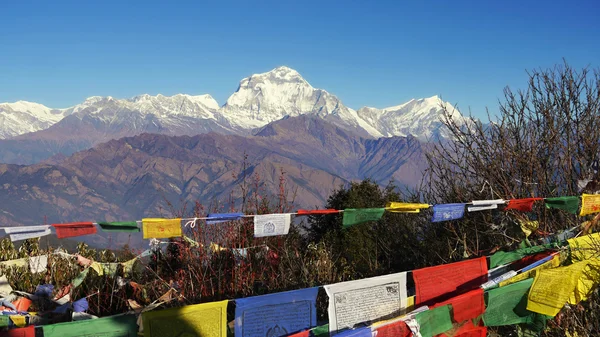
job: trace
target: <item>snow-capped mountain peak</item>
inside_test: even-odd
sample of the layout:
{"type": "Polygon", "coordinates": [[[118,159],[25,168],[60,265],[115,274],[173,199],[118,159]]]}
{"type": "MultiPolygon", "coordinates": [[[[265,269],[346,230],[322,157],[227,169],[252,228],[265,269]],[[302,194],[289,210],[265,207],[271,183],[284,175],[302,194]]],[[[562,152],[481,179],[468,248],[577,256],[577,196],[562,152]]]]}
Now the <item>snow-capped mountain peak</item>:
{"type": "Polygon", "coordinates": [[[380,136],[380,134],[358,116],[355,111],[344,106],[338,98],[324,90],[314,88],[296,71],[288,67],[282,66],[265,73],[257,74],[243,79],[240,83],[237,91],[231,95],[221,110],[221,114],[232,126],[243,129],[249,129],[261,127],[269,123],[283,118],[287,116],[296,116],[306,114],[314,114],[348,128],[355,128],[365,135],[380,136]]]}
{"type": "Polygon", "coordinates": [[[49,108],[41,104],[25,101],[18,101],[13,103],[0,103],[0,138],[7,138],[26,133],[42,130],[47,128],[61,120],[67,115],[64,110],[49,108]]]}
{"type": "Polygon", "coordinates": [[[358,113],[385,136],[406,136],[410,134],[424,141],[433,140],[437,139],[441,137],[446,138],[450,136],[448,131],[444,126],[442,122],[443,108],[447,109],[455,120],[460,125],[466,122],[458,109],[451,104],[442,100],[439,96],[435,95],[427,98],[412,99],[405,103],[399,105],[381,109],[367,107],[359,109],[358,113]]]}

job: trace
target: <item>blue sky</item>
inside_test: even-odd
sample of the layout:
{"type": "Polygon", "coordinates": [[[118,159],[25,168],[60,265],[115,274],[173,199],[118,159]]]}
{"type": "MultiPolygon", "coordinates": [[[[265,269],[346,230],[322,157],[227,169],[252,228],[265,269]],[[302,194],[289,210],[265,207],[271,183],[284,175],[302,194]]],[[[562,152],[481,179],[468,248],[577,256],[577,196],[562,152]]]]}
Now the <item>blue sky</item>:
{"type": "Polygon", "coordinates": [[[57,108],[68,107],[94,95],[107,95],[122,98],[144,93],[169,95],[177,93],[210,94],[222,105],[242,78],[283,64],[296,69],[314,86],[335,94],[348,106],[355,108],[363,106],[385,107],[399,104],[412,98],[427,97],[437,94],[460,107],[464,113],[469,107],[476,116],[482,116],[486,106],[495,112],[504,87],[523,88],[526,84],[526,69],[551,67],[565,59],[575,67],[600,67],[600,24],[597,18],[600,8],[597,0],[555,3],[548,1],[346,1],[210,1],[171,2],[163,1],[62,1],[1,1],[0,7],[0,102],[23,100],[33,101],[57,108]]]}

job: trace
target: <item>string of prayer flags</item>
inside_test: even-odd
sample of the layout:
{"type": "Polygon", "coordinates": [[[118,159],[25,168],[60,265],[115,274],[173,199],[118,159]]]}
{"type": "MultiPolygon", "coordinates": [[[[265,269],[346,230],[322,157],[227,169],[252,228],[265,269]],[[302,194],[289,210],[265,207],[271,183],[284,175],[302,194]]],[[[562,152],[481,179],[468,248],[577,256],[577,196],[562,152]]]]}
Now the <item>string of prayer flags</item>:
{"type": "Polygon", "coordinates": [[[536,197],[532,198],[512,199],[507,201],[507,206],[503,209],[506,210],[516,210],[522,212],[531,212],[533,208],[534,202],[543,200],[543,198],[539,198],[536,197]]]}
{"type": "Polygon", "coordinates": [[[231,221],[233,221],[241,219],[244,215],[243,213],[211,213],[207,214],[206,224],[209,225],[226,222],[231,221]]]}
{"type": "Polygon", "coordinates": [[[236,299],[235,322],[235,336],[246,337],[285,336],[294,333],[300,332],[310,328],[316,326],[316,299],[319,287],[270,294],[239,299],[236,299]]]}
{"type": "Polygon", "coordinates": [[[589,261],[581,261],[568,266],[551,269],[540,270],[536,275],[529,293],[527,305],[527,310],[549,316],[553,317],[558,314],[573,294],[583,271],[587,265],[589,261]]]}
{"type": "Polygon", "coordinates": [[[419,329],[421,337],[430,337],[435,336],[449,330],[451,330],[453,326],[450,313],[452,308],[451,305],[445,305],[428,310],[427,310],[417,314],[415,318],[419,325],[419,329]]]}
{"type": "Polygon", "coordinates": [[[271,236],[284,235],[288,234],[291,222],[291,214],[267,214],[263,215],[254,215],[254,237],[262,237],[271,236]]]}
{"type": "Polygon", "coordinates": [[[97,233],[97,229],[92,222],[72,222],[74,223],[53,224],[51,225],[55,228],[56,234],[59,239],[86,235],[95,234],[97,233]]]}
{"type": "Polygon", "coordinates": [[[35,330],[35,326],[31,325],[26,327],[21,328],[11,329],[4,331],[0,332],[0,337],[35,337],[36,335],[35,330]]]}
{"type": "Polygon", "coordinates": [[[473,206],[468,206],[468,211],[470,212],[486,210],[497,209],[499,204],[504,204],[506,200],[500,199],[496,199],[492,200],[480,200],[472,201],[471,204],[473,206]]]}
{"type": "Polygon", "coordinates": [[[128,222],[98,222],[98,224],[104,232],[140,232],[140,229],[136,221],[130,221],[128,222]]]}
{"type": "Polygon", "coordinates": [[[484,294],[484,289],[479,288],[454,297],[448,300],[435,305],[433,308],[449,304],[452,304],[453,320],[456,323],[462,323],[468,320],[474,319],[480,316],[485,311],[484,294]]]}
{"type": "Polygon", "coordinates": [[[412,272],[416,290],[415,305],[426,305],[438,303],[465,292],[469,290],[477,288],[486,281],[488,272],[486,258],[481,256],[480,258],[473,259],[447,264],[419,269],[412,272]]]}
{"type": "Polygon", "coordinates": [[[347,328],[352,328],[357,324],[379,320],[398,316],[404,314],[407,306],[406,272],[344,282],[329,285],[325,285],[324,288],[329,298],[328,314],[330,331],[333,332],[347,328]]]}
{"type": "Polygon", "coordinates": [[[340,213],[340,211],[335,209],[324,209],[310,210],[306,210],[300,209],[296,211],[298,216],[314,215],[318,215],[335,214],[340,213]]]}
{"type": "Polygon", "coordinates": [[[358,224],[370,221],[376,221],[382,218],[386,208],[363,208],[361,209],[345,209],[343,215],[343,223],[342,221],[344,227],[358,224]]]}
{"type": "Polygon", "coordinates": [[[144,337],[196,336],[209,337],[227,337],[227,306],[228,300],[206,303],[155,311],[150,311],[142,313],[143,327],[144,337]]]}
{"type": "Polygon", "coordinates": [[[430,204],[415,203],[393,202],[387,202],[385,209],[390,212],[399,213],[419,213],[421,209],[426,209],[430,207],[430,204]]]}
{"type": "Polygon", "coordinates": [[[503,251],[499,251],[493,254],[490,258],[490,268],[495,268],[499,266],[519,260],[529,255],[531,255],[546,251],[554,247],[554,244],[544,244],[535,246],[517,249],[518,250],[507,252],[503,251]]]}
{"type": "Polygon", "coordinates": [[[434,222],[448,221],[453,220],[460,219],[464,216],[465,208],[466,203],[454,203],[450,204],[439,204],[433,206],[433,216],[431,221],[434,222]]]}
{"type": "Polygon", "coordinates": [[[310,330],[307,330],[300,332],[292,334],[293,335],[288,335],[288,337],[310,337],[310,330]]]}
{"type": "MultiPolygon", "coordinates": [[[[69,337],[92,336],[108,336],[131,337],[137,337],[138,326],[136,322],[137,320],[135,315],[118,315],[100,318],[47,325],[42,326],[44,337],[69,337]]],[[[170,336],[166,334],[162,336],[170,336]]]]}
{"type": "Polygon", "coordinates": [[[577,214],[579,206],[579,196],[562,196],[564,197],[559,197],[545,198],[544,200],[546,209],[553,208],[560,209],[573,214],[577,214]]]}
{"type": "Polygon", "coordinates": [[[582,197],[582,204],[580,214],[580,216],[596,213],[600,212],[600,194],[583,194],[582,197]]]}
{"type": "Polygon", "coordinates": [[[181,219],[179,218],[174,219],[154,218],[142,218],[143,232],[143,239],[158,238],[182,237],[181,219]]]}
{"type": "Polygon", "coordinates": [[[484,325],[489,327],[528,323],[532,318],[533,313],[526,310],[526,298],[534,279],[526,279],[503,287],[492,289],[487,292],[487,302],[486,309],[483,315],[483,319],[484,325]]]}
{"type": "Polygon", "coordinates": [[[13,242],[32,238],[36,238],[44,236],[51,234],[51,230],[49,225],[42,225],[38,226],[29,226],[21,227],[5,228],[5,233],[10,234],[10,238],[13,242]]]}

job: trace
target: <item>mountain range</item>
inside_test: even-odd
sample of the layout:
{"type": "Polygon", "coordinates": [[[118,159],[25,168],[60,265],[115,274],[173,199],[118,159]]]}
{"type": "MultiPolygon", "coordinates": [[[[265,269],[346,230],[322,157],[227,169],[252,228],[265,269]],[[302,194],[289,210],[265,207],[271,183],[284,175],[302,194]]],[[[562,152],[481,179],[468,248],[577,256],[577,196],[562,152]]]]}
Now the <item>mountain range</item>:
{"type": "Polygon", "coordinates": [[[285,179],[288,201],[294,201],[294,207],[322,207],[331,193],[348,182],[368,178],[384,184],[393,178],[399,186],[413,187],[420,181],[426,164],[424,155],[431,141],[450,137],[440,121],[441,105],[447,105],[459,125],[467,122],[457,110],[437,97],[414,99],[397,106],[383,109],[365,108],[354,110],[343,105],[337,97],[323,90],[314,88],[295,71],[286,67],[279,67],[269,72],[251,76],[242,80],[237,91],[221,106],[209,95],[192,96],[180,94],[171,97],[143,95],[128,99],[117,99],[110,97],[91,97],[81,104],[67,109],[51,109],[38,104],[23,102],[0,104],[1,128],[0,163],[0,221],[6,225],[33,224],[78,221],[127,221],[149,216],[172,216],[168,209],[169,203],[178,208],[198,202],[209,209],[229,206],[229,199],[238,204],[244,193],[240,186],[245,176],[249,182],[260,181],[261,192],[273,196],[277,194],[282,174],[285,179]]]}
{"type": "Polygon", "coordinates": [[[412,135],[422,141],[436,140],[450,136],[440,121],[441,106],[445,105],[459,125],[466,122],[457,109],[437,96],[421,99],[414,99],[397,106],[381,109],[366,107],[355,110],[344,105],[340,99],[324,90],[314,88],[296,71],[287,67],[278,67],[266,73],[258,74],[242,79],[236,92],[221,106],[209,95],[195,96],[180,94],[169,97],[142,95],[127,99],[116,99],[112,97],[90,97],[80,104],[66,109],[52,109],[39,104],[22,101],[0,105],[0,163],[29,164],[40,162],[54,156],[67,156],[105,141],[146,133],[156,133],[170,135],[194,135],[212,132],[223,134],[250,135],[270,123],[286,118],[304,115],[312,115],[365,138],[375,138],[412,135]]]}

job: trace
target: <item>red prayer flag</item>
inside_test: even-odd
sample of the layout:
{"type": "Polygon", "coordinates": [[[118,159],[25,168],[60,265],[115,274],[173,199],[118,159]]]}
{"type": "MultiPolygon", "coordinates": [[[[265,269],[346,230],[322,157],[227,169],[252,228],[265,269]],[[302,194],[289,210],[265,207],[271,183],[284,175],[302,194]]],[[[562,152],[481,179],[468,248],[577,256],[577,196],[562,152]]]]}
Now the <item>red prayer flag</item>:
{"type": "Polygon", "coordinates": [[[304,330],[306,331],[299,332],[292,335],[288,335],[288,337],[309,337],[309,332],[311,331],[307,330],[304,330]]]}
{"type": "Polygon", "coordinates": [[[379,327],[376,327],[374,331],[378,333],[372,335],[378,337],[409,337],[412,335],[411,331],[407,325],[404,321],[399,321],[379,327]]]}
{"type": "Polygon", "coordinates": [[[35,326],[32,325],[27,327],[22,328],[10,329],[9,330],[0,332],[0,337],[35,337],[35,326]]]}
{"type": "Polygon", "coordinates": [[[455,323],[462,323],[468,320],[475,319],[484,313],[485,309],[484,296],[484,292],[482,288],[479,288],[454,297],[448,300],[435,305],[432,308],[450,304],[452,305],[453,318],[455,323]]]}
{"type": "Polygon", "coordinates": [[[416,294],[415,305],[429,305],[436,304],[462,293],[478,288],[483,283],[487,281],[487,265],[485,256],[479,258],[453,263],[419,269],[412,272],[416,290],[416,294]]]}
{"type": "Polygon", "coordinates": [[[520,211],[521,212],[531,212],[535,201],[540,201],[544,199],[542,198],[525,198],[521,199],[514,199],[508,200],[508,203],[504,210],[511,210],[511,209],[520,211]]]}
{"type": "MultiPolygon", "coordinates": [[[[448,336],[455,337],[487,337],[487,327],[483,326],[475,326],[470,319],[469,321],[459,327],[458,330],[454,330],[437,335],[434,337],[450,337],[448,336]]],[[[482,323],[482,321],[479,322],[482,323]]]]}
{"type": "Polygon", "coordinates": [[[301,209],[297,211],[297,215],[301,216],[302,215],[320,215],[331,214],[335,214],[341,212],[338,210],[333,209],[313,210],[305,210],[301,209]]]}
{"type": "Polygon", "coordinates": [[[56,231],[57,236],[59,239],[62,238],[74,237],[79,236],[93,234],[97,233],[97,229],[92,222],[73,222],[75,223],[52,224],[56,231]]]}

